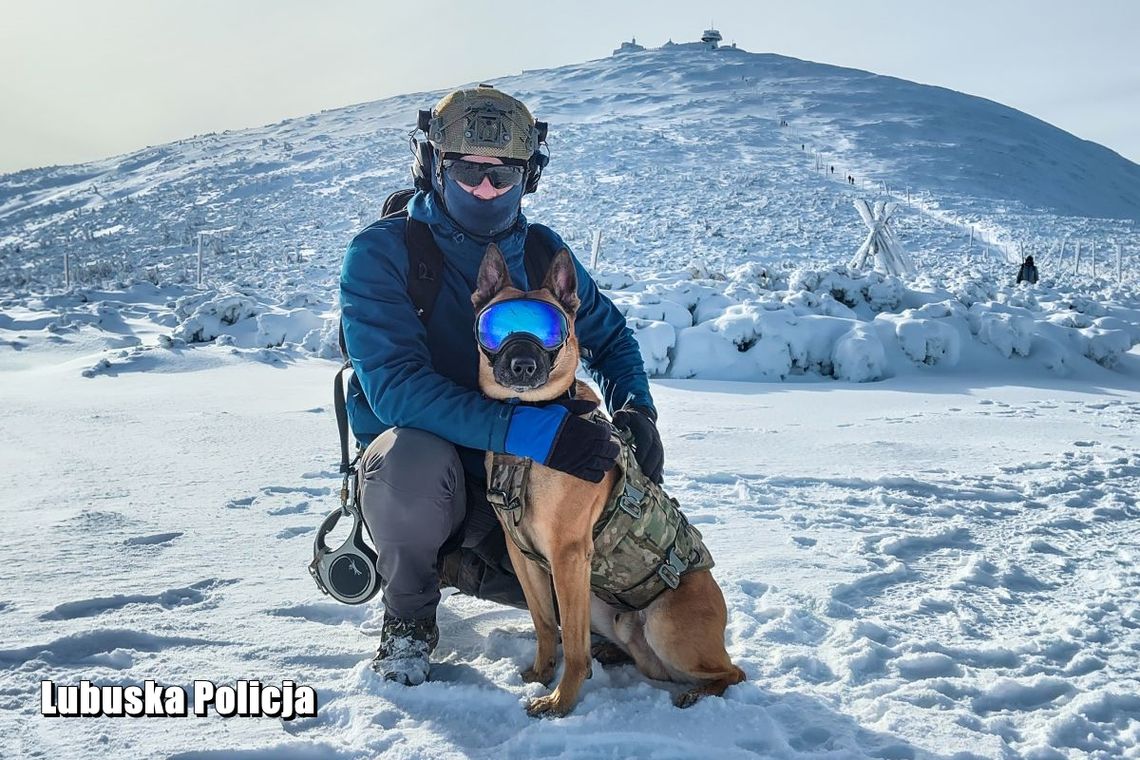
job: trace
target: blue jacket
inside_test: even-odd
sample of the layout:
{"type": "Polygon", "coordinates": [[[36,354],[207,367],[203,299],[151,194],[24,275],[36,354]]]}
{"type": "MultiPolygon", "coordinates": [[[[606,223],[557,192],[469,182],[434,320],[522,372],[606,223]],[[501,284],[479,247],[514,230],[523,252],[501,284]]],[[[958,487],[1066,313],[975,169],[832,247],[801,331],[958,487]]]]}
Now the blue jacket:
{"type": "MultiPolygon", "coordinates": [[[[416,192],[408,206],[410,216],[427,224],[445,256],[442,287],[427,327],[416,314],[407,293],[408,258],[402,218],[377,221],[355,236],[349,246],[342,266],[340,296],[346,345],[354,370],[347,401],[350,424],[359,443],[366,446],[379,432],[394,426],[424,429],[456,444],[467,472],[484,477],[483,452],[507,452],[542,460],[550,448],[565,410],[561,407],[534,408],[491,400],[479,393],[477,382],[478,355],[474,335],[474,310],[470,301],[486,245],[464,234],[447,215],[432,193],[416,192]]],[[[583,362],[601,389],[610,412],[630,403],[655,411],[639,348],[623,317],[575,257],[580,305],[575,324],[583,362]]],[[[521,212],[517,224],[497,239],[515,285],[526,290],[540,284],[528,283],[524,263],[524,246],[528,225],[521,212]]],[[[558,235],[544,226],[535,228],[549,237],[554,250],[567,247],[558,235]]]]}

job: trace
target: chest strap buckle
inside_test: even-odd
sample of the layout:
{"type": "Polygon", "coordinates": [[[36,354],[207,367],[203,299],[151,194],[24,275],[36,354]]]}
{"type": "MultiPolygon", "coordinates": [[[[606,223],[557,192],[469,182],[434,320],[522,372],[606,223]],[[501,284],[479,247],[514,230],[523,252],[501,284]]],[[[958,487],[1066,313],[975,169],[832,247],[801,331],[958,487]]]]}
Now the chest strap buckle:
{"type": "Polygon", "coordinates": [[[627,480],[622,494],[618,500],[618,507],[635,519],[641,518],[642,513],[641,504],[645,498],[645,492],[635,487],[627,480]]]}
{"type": "Polygon", "coordinates": [[[489,503],[494,507],[501,510],[512,511],[518,509],[521,505],[521,501],[518,497],[513,495],[502,489],[489,488],[486,492],[486,496],[489,503]]]}
{"type": "Polygon", "coordinates": [[[675,589],[679,586],[681,574],[687,569],[688,563],[682,560],[676,553],[675,549],[671,547],[668,552],[666,561],[661,564],[658,569],[658,574],[661,578],[671,589],[675,589]]]}

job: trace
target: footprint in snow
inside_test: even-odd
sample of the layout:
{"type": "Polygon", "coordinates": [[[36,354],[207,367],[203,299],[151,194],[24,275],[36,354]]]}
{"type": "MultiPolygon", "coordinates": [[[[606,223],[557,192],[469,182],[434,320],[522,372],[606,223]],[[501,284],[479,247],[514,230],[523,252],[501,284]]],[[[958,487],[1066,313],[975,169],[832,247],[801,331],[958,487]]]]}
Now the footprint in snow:
{"type": "Polygon", "coordinates": [[[261,488],[262,493],[268,495],[293,494],[300,494],[311,497],[317,497],[329,495],[333,490],[329,487],[312,487],[306,486],[298,487],[276,486],[266,486],[261,488]]]}
{"type": "Polygon", "coordinates": [[[46,643],[40,643],[14,649],[0,650],[0,667],[9,668],[18,666],[31,661],[37,661],[58,665],[97,664],[120,669],[131,666],[130,652],[158,652],[181,646],[209,645],[214,646],[229,644],[228,642],[177,636],[161,636],[145,632],[128,629],[95,629],[69,634],[46,643]]]}
{"type": "Polygon", "coordinates": [[[306,501],[302,501],[295,504],[269,510],[268,514],[276,516],[292,514],[307,513],[311,502],[306,501]]]}
{"type": "Polygon", "coordinates": [[[276,538],[283,539],[288,539],[303,535],[314,531],[316,526],[295,526],[280,530],[276,535],[276,538]]]}
{"type": "Polygon", "coordinates": [[[295,618],[310,622],[334,626],[346,623],[358,624],[362,623],[370,617],[372,613],[366,605],[350,606],[337,603],[312,602],[299,604],[268,610],[266,614],[276,617],[295,618]]]}
{"type": "Polygon", "coordinates": [[[133,604],[156,605],[168,610],[179,607],[197,604],[205,600],[209,591],[221,585],[227,585],[234,581],[224,581],[214,578],[209,578],[185,587],[168,589],[156,594],[118,594],[107,597],[95,597],[68,602],[57,605],[51,610],[39,616],[39,620],[69,620],[96,616],[106,612],[120,609],[133,604]]]}
{"type": "Polygon", "coordinates": [[[129,546],[147,546],[168,544],[174,540],[182,536],[183,532],[166,532],[161,533],[137,536],[131,537],[124,540],[123,544],[129,546]]]}
{"type": "Polygon", "coordinates": [[[300,475],[302,479],[310,480],[315,479],[338,479],[341,477],[339,473],[329,470],[308,471],[300,475]]]}

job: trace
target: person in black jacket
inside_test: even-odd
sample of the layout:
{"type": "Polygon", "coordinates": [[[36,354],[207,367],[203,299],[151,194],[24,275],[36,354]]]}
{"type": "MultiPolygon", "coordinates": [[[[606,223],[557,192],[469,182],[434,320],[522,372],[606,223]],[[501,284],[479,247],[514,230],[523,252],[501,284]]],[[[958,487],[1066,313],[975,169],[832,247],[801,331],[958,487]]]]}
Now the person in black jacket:
{"type": "Polygon", "coordinates": [[[1026,257],[1019,269],[1017,276],[1017,284],[1024,282],[1035,285],[1038,281],[1038,270],[1034,262],[1034,257],[1031,255],[1026,257]]]}

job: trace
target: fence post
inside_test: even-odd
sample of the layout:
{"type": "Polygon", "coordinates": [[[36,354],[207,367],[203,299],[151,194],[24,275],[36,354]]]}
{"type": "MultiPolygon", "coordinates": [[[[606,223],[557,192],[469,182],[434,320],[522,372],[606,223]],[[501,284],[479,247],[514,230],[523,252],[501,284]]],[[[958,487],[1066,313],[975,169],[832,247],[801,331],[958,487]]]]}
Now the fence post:
{"type": "Polygon", "coordinates": [[[600,261],[601,247],[601,229],[599,229],[594,231],[591,259],[591,269],[596,272],[600,261]]]}
{"type": "Polygon", "coordinates": [[[65,289],[70,290],[71,286],[70,257],[68,249],[65,246],[64,253],[64,262],[65,284],[65,289]]]}
{"type": "Polygon", "coordinates": [[[1118,283],[1122,283],[1122,243],[1117,240],[1116,248],[1117,246],[1117,265],[1118,283]]]}
{"type": "Polygon", "coordinates": [[[1081,252],[1081,241],[1077,240],[1074,257],[1074,265],[1073,274],[1075,275],[1079,274],[1079,267],[1081,252]]]}
{"type": "Polygon", "coordinates": [[[202,233],[198,231],[197,238],[197,286],[202,288],[203,259],[202,242],[202,233]]]}

